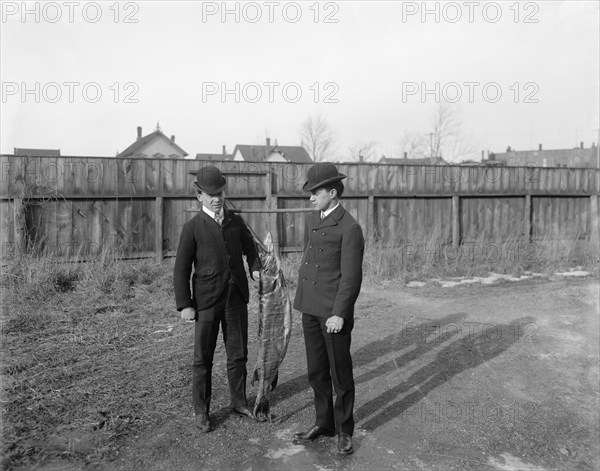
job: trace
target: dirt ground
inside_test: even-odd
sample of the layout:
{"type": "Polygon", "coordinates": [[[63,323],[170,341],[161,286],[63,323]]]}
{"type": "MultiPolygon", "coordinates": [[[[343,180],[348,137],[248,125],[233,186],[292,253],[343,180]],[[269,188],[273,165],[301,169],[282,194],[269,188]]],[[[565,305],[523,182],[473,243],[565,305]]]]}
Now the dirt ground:
{"type": "MultiPolygon", "coordinates": [[[[357,387],[355,453],[342,458],[336,454],[336,438],[322,438],[307,446],[291,444],[291,436],[314,423],[312,394],[305,375],[305,356],[299,316],[296,312],[290,348],[280,371],[280,383],[272,397],[272,408],[277,417],[273,423],[259,423],[231,415],[229,410],[224,353],[221,340],[216,357],[212,413],[217,429],[205,435],[195,431],[189,390],[182,391],[180,400],[188,412],[181,416],[167,417],[158,425],[126,440],[116,460],[102,466],[106,469],[171,470],[331,470],[480,469],[501,470],[600,469],[599,448],[599,285],[597,277],[575,279],[552,277],[518,282],[503,282],[488,286],[472,284],[447,288],[432,285],[414,289],[392,284],[365,286],[359,298],[353,341],[354,372],[357,387]]],[[[189,356],[178,360],[183,364],[191,363],[192,329],[189,325],[189,356]]],[[[255,351],[251,339],[249,369],[253,366],[255,351]]],[[[255,317],[256,304],[252,304],[250,317],[255,317]]],[[[41,468],[52,469],[52,462],[41,468]]],[[[248,398],[253,399],[251,385],[248,398]]]]}

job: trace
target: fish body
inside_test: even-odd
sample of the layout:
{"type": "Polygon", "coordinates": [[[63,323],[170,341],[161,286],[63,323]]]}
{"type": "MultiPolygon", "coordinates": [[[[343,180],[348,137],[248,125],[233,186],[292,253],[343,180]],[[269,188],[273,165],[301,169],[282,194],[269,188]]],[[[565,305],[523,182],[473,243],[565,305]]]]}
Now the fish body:
{"type": "Polygon", "coordinates": [[[253,412],[256,419],[260,421],[271,420],[269,400],[269,394],[277,385],[279,368],[286,353],[291,334],[292,318],[292,312],[290,296],[280,267],[280,261],[277,251],[273,250],[272,236],[270,232],[266,235],[264,244],[258,244],[261,263],[259,286],[259,309],[258,348],[256,364],[252,377],[252,385],[256,388],[257,394],[253,412]]]}

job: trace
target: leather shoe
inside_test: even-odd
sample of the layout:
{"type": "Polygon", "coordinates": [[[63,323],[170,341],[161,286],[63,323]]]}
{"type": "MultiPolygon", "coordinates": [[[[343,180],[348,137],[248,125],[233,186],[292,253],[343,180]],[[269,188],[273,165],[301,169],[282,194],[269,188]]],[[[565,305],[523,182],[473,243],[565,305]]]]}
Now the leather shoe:
{"type": "Polygon", "coordinates": [[[246,406],[240,406],[238,407],[232,407],[232,412],[237,415],[240,416],[244,416],[249,418],[255,420],[254,414],[250,408],[246,406]]]}
{"type": "Polygon", "coordinates": [[[351,437],[349,434],[341,432],[338,437],[338,452],[341,454],[350,454],[354,451],[351,437]]]}
{"type": "Polygon", "coordinates": [[[299,432],[294,434],[294,438],[293,442],[297,444],[310,442],[314,440],[320,436],[325,436],[329,437],[334,436],[334,432],[332,430],[315,425],[311,429],[306,432],[299,432]]]}
{"type": "Polygon", "coordinates": [[[208,414],[199,414],[195,416],[196,426],[200,431],[205,433],[210,432],[213,428],[209,418],[208,414]]]}

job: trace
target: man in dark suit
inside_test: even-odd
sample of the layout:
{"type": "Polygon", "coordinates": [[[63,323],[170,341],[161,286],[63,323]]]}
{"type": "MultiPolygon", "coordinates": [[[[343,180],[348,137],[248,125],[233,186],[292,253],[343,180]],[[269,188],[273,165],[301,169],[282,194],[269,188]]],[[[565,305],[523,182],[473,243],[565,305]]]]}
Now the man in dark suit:
{"type": "Polygon", "coordinates": [[[313,389],[316,413],[316,420],[311,430],[294,434],[294,443],[307,443],[320,436],[338,435],[338,451],[343,454],[353,453],[352,437],[354,428],[353,414],[355,391],[350,350],[352,329],[354,324],[354,304],[359,294],[362,280],[362,264],[364,248],[364,240],[361,227],[339,202],[344,189],[341,179],[345,178],[332,163],[317,163],[309,169],[303,189],[311,192],[310,200],[317,211],[307,216],[304,252],[300,268],[294,308],[303,313],[302,319],[306,351],[309,383],[313,389]],[[333,388],[336,393],[335,405],[333,401],[333,388]]]}
{"type": "Polygon", "coordinates": [[[195,339],[192,384],[192,395],[197,427],[205,433],[213,429],[209,415],[213,358],[220,325],[222,328],[227,357],[227,373],[233,410],[236,414],[253,418],[252,412],[248,407],[246,398],[248,319],[247,304],[249,300],[249,290],[242,257],[245,255],[254,280],[258,277],[259,261],[255,244],[251,234],[239,216],[224,209],[226,180],[216,166],[206,166],[199,170],[196,176],[197,198],[202,204],[202,210],[184,225],[181,232],[174,270],[174,288],[177,308],[184,320],[195,320],[195,339]],[[194,272],[190,285],[192,267],[194,272]]]}

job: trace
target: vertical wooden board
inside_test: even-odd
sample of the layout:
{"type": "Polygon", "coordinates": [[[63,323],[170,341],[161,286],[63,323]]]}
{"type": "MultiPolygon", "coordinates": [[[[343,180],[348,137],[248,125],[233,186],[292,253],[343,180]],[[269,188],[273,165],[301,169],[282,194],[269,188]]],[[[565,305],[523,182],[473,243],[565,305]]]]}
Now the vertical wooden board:
{"type": "MultiPolygon", "coordinates": [[[[153,196],[160,195],[159,180],[161,164],[162,160],[156,159],[147,159],[145,163],[144,169],[145,177],[145,194],[153,196]]],[[[189,178],[192,180],[192,177],[189,178]]]]}
{"type": "Polygon", "coordinates": [[[71,253],[73,232],[73,217],[72,213],[73,209],[72,204],[72,200],[64,200],[62,199],[58,201],[56,216],[57,230],[57,242],[58,252],[62,254],[67,254],[71,253]]]}
{"type": "Polygon", "coordinates": [[[85,181],[87,186],[86,191],[86,195],[98,195],[102,193],[102,186],[101,181],[103,176],[102,159],[90,157],[82,159],[82,177],[85,181]]]}
{"type": "Polygon", "coordinates": [[[10,191],[11,181],[14,177],[16,170],[13,163],[9,159],[9,155],[0,155],[0,197],[6,198],[10,195],[10,191]]]}
{"type": "Polygon", "coordinates": [[[90,200],[88,210],[89,232],[89,237],[90,251],[93,255],[100,253],[102,249],[103,234],[102,213],[103,215],[102,200],[90,200]]]}
{"type": "Polygon", "coordinates": [[[102,178],[101,180],[102,194],[106,196],[112,195],[117,196],[118,194],[117,176],[116,172],[117,164],[117,159],[113,158],[108,159],[103,159],[102,164],[102,178]]]}
{"type": "Polygon", "coordinates": [[[367,192],[372,194],[378,190],[380,166],[372,164],[367,167],[368,176],[367,174],[367,192]]]}
{"type": "Polygon", "coordinates": [[[389,240],[389,233],[387,221],[388,220],[387,207],[387,198],[378,198],[375,200],[375,204],[377,212],[377,230],[383,240],[389,240]]]}
{"type": "Polygon", "coordinates": [[[142,231],[140,239],[141,249],[144,252],[154,252],[154,242],[156,237],[155,212],[155,199],[152,198],[138,200],[141,206],[142,231]]]}
{"type": "Polygon", "coordinates": [[[118,199],[104,199],[101,204],[102,220],[102,232],[103,236],[102,243],[102,248],[112,248],[119,242],[118,223],[118,199]]]}
{"type": "Polygon", "coordinates": [[[0,222],[1,220],[0,229],[0,261],[12,253],[13,235],[13,213],[10,202],[7,200],[0,200],[0,222]]]}
{"type": "Polygon", "coordinates": [[[42,231],[44,235],[44,250],[54,253],[58,253],[57,238],[57,207],[59,203],[57,200],[52,199],[47,201],[44,206],[44,214],[42,231]]]}
{"type": "Polygon", "coordinates": [[[365,198],[358,200],[358,218],[357,220],[361,227],[363,231],[363,236],[366,237],[368,236],[366,235],[371,233],[371,229],[368,222],[368,201],[367,198],[365,198]]]}
{"type": "Polygon", "coordinates": [[[389,172],[389,165],[384,164],[380,167],[377,178],[378,177],[376,185],[374,188],[374,192],[377,194],[383,194],[388,192],[390,187],[389,182],[390,173],[389,172]]]}
{"type": "Polygon", "coordinates": [[[73,187],[73,195],[84,195],[88,194],[88,185],[86,171],[86,163],[85,159],[81,158],[69,158],[69,163],[71,170],[71,175],[73,187]]]}
{"type": "MultiPolygon", "coordinates": [[[[166,159],[161,162],[161,177],[162,181],[161,184],[165,195],[173,196],[177,195],[175,183],[174,168],[174,164],[172,159],[166,159]]],[[[190,178],[194,178],[190,176],[190,178]]]]}
{"type": "Polygon", "coordinates": [[[339,172],[347,175],[347,179],[344,180],[344,183],[349,193],[355,195],[359,193],[359,188],[358,167],[355,165],[345,165],[343,166],[339,166],[339,172]]]}
{"type": "Polygon", "coordinates": [[[361,194],[366,194],[369,190],[368,180],[369,174],[369,169],[370,165],[364,164],[357,166],[358,175],[357,176],[358,180],[358,184],[357,191],[361,194]]]}

